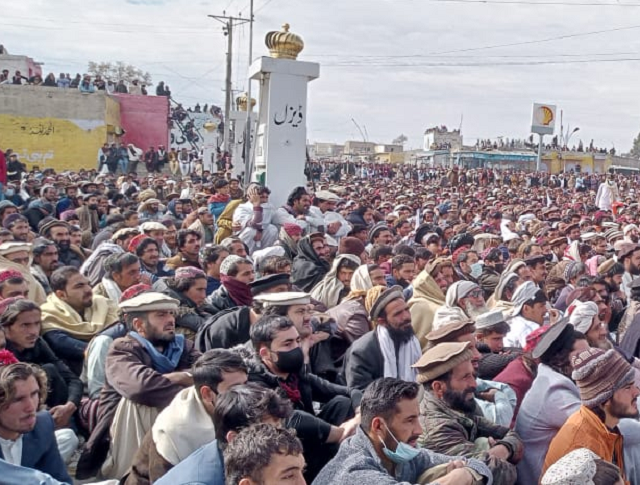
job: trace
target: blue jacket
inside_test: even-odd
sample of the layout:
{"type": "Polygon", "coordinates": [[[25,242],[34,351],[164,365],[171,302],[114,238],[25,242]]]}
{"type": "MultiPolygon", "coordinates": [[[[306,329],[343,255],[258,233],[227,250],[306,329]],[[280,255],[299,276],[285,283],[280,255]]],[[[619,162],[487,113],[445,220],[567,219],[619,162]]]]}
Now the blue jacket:
{"type": "Polygon", "coordinates": [[[1,459],[0,460],[0,477],[2,477],[2,483],[20,484],[55,485],[70,485],[59,481],[49,475],[33,469],[11,464],[1,459]]]}
{"type": "Polygon", "coordinates": [[[210,443],[203,446],[194,452],[154,483],[157,485],[225,485],[225,478],[223,456],[216,439],[210,443]]]}
{"type": "MultiPolygon", "coordinates": [[[[60,481],[68,483],[73,483],[59,452],[54,432],[54,420],[48,411],[42,411],[37,414],[36,420],[36,424],[33,430],[23,435],[21,467],[23,467],[35,469],[48,474],[60,481]]],[[[5,483],[21,483],[19,480],[17,481],[10,481],[5,483]]],[[[1,449],[0,450],[0,458],[4,459],[1,449]]],[[[6,477],[2,474],[2,478],[3,484],[6,477]]]]}

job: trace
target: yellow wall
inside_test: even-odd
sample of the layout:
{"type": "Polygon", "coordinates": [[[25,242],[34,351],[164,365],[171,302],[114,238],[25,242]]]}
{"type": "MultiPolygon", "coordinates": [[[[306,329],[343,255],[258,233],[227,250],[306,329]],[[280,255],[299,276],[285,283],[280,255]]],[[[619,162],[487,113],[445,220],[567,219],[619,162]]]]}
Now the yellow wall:
{"type": "Polygon", "coordinates": [[[50,118],[37,118],[6,115],[0,114],[0,143],[4,150],[11,148],[18,154],[20,160],[30,169],[35,165],[39,165],[40,169],[53,168],[58,172],[71,169],[76,171],[82,168],[89,169],[97,167],[97,151],[107,139],[107,125],[100,121],[78,122],[81,126],[69,120],[50,118]]]}
{"type": "Polygon", "coordinates": [[[384,152],[382,153],[377,153],[373,155],[373,159],[374,159],[376,163],[403,163],[405,158],[404,152],[384,152]]]}

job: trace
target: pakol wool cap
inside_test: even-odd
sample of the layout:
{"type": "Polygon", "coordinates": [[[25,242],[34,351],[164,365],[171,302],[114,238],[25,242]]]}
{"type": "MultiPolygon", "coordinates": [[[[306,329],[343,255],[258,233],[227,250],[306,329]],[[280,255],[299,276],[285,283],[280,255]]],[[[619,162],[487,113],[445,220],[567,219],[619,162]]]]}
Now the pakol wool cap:
{"type": "Polygon", "coordinates": [[[131,312],[169,311],[176,311],[179,306],[179,301],[164,294],[157,292],[144,292],[132,298],[119,303],[119,307],[124,313],[131,312]]]}
{"type": "Polygon", "coordinates": [[[493,310],[495,311],[490,311],[481,315],[477,316],[475,322],[476,330],[481,330],[489,328],[494,326],[505,321],[504,315],[502,311],[498,310],[493,310]]]}
{"type": "Polygon", "coordinates": [[[278,293],[271,293],[261,294],[254,297],[254,300],[262,303],[265,307],[276,306],[280,306],[303,305],[310,304],[311,300],[309,294],[302,292],[282,292],[278,293]]]}
{"type": "Polygon", "coordinates": [[[572,378],[578,386],[580,393],[582,404],[588,407],[593,407],[604,403],[612,397],[615,391],[634,381],[635,373],[630,364],[614,348],[606,351],[598,348],[590,348],[573,357],[572,362],[573,369],[572,378]]]}
{"type": "Polygon", "coordinates": [[[459,364],[472,359],[473,355],[469,342],[449,342],[445,343],[441,343],[426,351],[422,356],[412,367],[417,369],[418,373],[417,378],[418,383],[428,382],[442,376],[453,369],[459,364]]]}
{"type": "Polygon", "coordinates": [[[278,273],[259,278],[254,280],[254,281],[248,284],[251,289],[252,295],[256,296],[269,290],[277,286],[282,285],[290,285],[290,278],[289,274],[285,273],[278,273]]]}

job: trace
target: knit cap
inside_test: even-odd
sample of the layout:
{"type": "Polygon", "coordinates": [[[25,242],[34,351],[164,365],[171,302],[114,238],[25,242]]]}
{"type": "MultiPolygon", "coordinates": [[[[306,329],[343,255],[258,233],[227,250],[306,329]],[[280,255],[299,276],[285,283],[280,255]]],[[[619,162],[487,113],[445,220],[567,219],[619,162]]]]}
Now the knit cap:
{"type": "Polygon", "coordinates": [[[604,403],[612,397],[615,391],[634,381],[635,374],[633,369],[615,349],[605,351],[598,348],[591,348],[580,353],[572,358],[573,373],[572,378],[578,386],[580,393],[582,404],[588,407],[594,407],[604,403]]]}
{"type": "Polygon", "coordinates": [[[220,268],[220,273],[224,275],[227,275],[232,265],[240,262],[245,260],[245,259],[239,256],[235,255],[228,255],[222,262],[220,268]]]}

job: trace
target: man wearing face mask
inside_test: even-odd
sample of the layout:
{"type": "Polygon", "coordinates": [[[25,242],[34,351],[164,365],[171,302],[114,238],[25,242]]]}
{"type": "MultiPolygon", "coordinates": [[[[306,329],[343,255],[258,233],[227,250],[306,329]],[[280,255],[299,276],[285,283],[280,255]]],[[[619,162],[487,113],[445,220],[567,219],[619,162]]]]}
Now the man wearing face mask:
{"type": "Polygon", "coordinates": [[[300,335],[293,323],[287,316],[268,315],[263,317],[251,327],[251,340],[255,353],[246,361],[249,372],[249,382],[256,382],[265,387],[277,390],[286,395],[293,405],[295,411],[289,422],[289,426],[295,428],[299,437],[304,444],[308,478],[313,478],[337,451],[337,445],[354,432],[360,423],[359,403],[362,395],[360,391],[331,383],[311,373],[304,363],[304,354],[300,342],[300,335]],[[321,403],[320,411],[316,414],[313,402],[321,403]]]}
{"type": "Polygon", "coordinates": [[[423,430],[419,420],[419,384],[392,378],[384,378],[374,381],[365,391],[361,405],[362,423],[354,435],[343,443],[336,457],[327,464],[311,485],[357,484],[364,485],[385,485],[413,483],[436,483],[440,485],[470,485],[478,483],[492,483],[492,475],[488,467],[478,460],[437,454],[427,449],[416,447],[423,430]]]}
{"type": "Polygon", "coordinates": [[[452,258],[454,261],[456,273],[459,279],[477,283],[479,278],[482,274],[483,270],[483,265],[479,261],[479,257],[477,252],[472,250],[465,250],[454,254],[452,258]]]}
{"type": "Polygon", "coordinates": [[[501,274],[504,270],[505,267],[502,252],[496,248],[491,248],[484,257],[483,269],[478,281],[484,293],[485,300],[491,297],[499,283],[501,274]]]}

